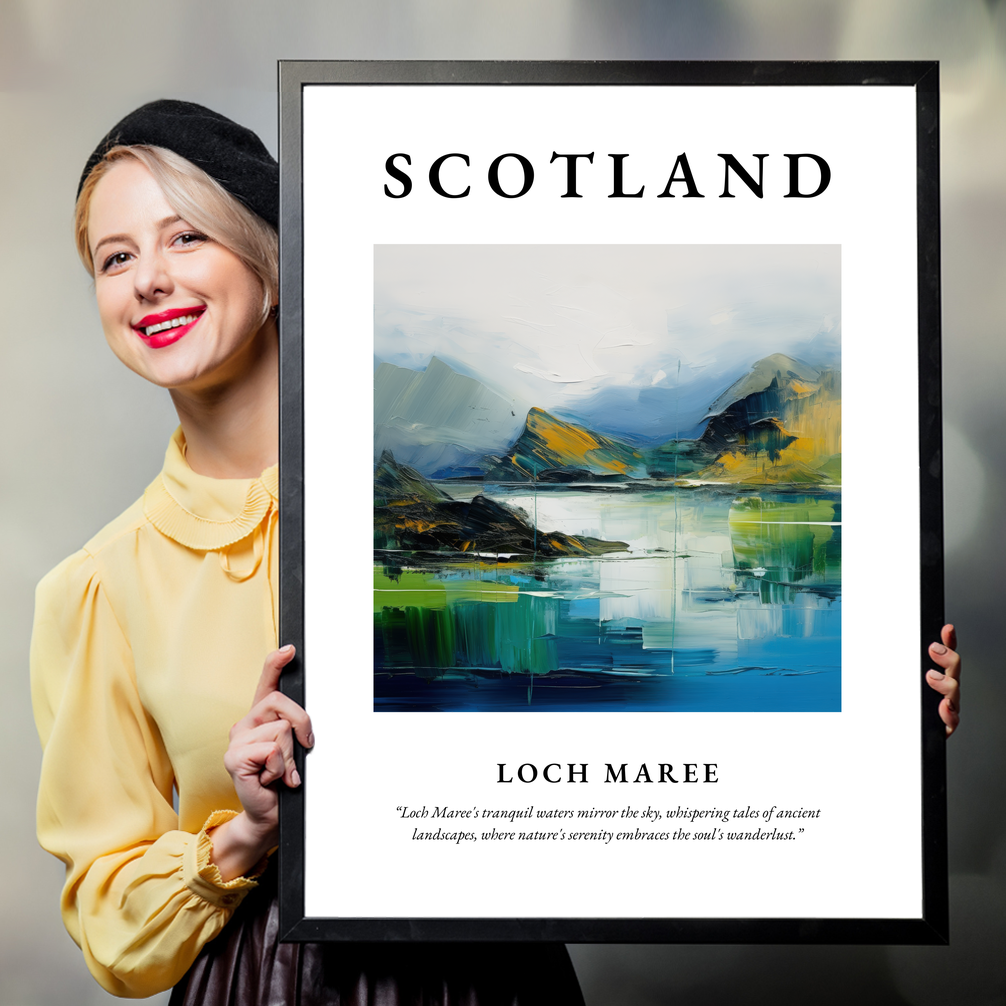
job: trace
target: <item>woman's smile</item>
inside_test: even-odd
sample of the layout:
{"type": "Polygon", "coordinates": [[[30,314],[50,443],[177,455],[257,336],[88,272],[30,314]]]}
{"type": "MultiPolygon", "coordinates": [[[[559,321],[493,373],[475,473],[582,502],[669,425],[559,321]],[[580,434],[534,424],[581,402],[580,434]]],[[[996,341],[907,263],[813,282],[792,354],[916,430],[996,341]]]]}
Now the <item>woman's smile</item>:
{"type": "Polygon", "coordinates": [[[176,342],[185,336],[191,330],[206,309],[204,305],[191,307],[171,309],[155,314],[147,315],[133,326],[134,331],[152,348],[161,348],[176,342]]]}

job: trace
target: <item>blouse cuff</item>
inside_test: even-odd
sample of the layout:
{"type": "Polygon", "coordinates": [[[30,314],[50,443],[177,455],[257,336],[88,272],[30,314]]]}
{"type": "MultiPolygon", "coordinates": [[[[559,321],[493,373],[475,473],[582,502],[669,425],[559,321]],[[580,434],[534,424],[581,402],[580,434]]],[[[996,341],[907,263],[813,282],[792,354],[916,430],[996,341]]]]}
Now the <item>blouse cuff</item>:
{"type": "Polygon", "coordinates": [[[248,891],[258,886],[256,880],[264,871],[269,863],[266,855],[247,875],[224,881],[218,867],[211,860],[213,846],[208,831],[236,817],[239,812],[232,810],[220,810],[212,812],[193,842],[186,843],[183,859],[183,878],[188,888],[200,897],[218,907],[225,909],[234,909],[244,898],[248,891]]]}

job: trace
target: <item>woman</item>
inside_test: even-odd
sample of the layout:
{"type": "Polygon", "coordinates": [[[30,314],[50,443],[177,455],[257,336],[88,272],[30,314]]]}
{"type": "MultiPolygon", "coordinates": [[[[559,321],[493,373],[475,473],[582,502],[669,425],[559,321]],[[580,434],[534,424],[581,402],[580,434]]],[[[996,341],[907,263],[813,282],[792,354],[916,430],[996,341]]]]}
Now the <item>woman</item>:
{"type": "MultiPolygon", "coordinates": [[[[78,195],[76,233],[80,256],[93,277],[105,336],[116,355],[137,374],[169,390],[181,422],[168,447],[164,469],[137,502],[46,577],[39,586],[32,649],[33,702],[44,753],[38,810],[39,841],[66,864],[62,915],[97,981],[118,996],[147,996],[176,985],[172,1003],[386,1003],[583,1003],[569,960],[562,946],[278,946],[271,851],[277,840],[277,785],[300,785],[292,757],[294,736],[307,748],[314,744],[309,716],[277,690],[278,677],[294,651],[276,648],[277,518],[277,167],[255,134],[198,105],[162,100],[132,112],[107,135],[86,165],[78,195]]],[[[957,724],[958,659],[951,626],[929,652],[947,674],[931,671],[930,684],[945,696],[939,710],[950,734],[957,724]]]]}
{"type": "Polygon", "coordinates": [[[40,843],[66,864],[63,918],[98,983],[117,996],[147,996],[175,985],[172,1003],[335,1003],[379,1000],[383,1003],[583,1003],[568,956],[562,946],[279,945],[270,852],[277,843],[277,785],[300,785],[293,759],[294,737],[307,748],[314,744],[309,716],[276,688],[293,649],[276,647],[278,394],[277,271],[278,171],[256,135],[202,106],[161,100],[132,112],[106,136],[84,168],[76,210],[77,249],[92,276],[106,340],[126,367],[169,391],[180,419],[161,472],[140,500],[48,575],[38,589],[32,648],[33,703],[44,752],[37,817],[40,843]]]}

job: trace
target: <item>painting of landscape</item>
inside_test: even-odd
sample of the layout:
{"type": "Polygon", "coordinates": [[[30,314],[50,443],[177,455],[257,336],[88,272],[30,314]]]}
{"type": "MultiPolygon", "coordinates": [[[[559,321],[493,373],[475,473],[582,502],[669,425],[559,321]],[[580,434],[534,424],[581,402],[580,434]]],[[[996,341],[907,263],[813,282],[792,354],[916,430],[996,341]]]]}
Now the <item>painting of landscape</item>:
{"type": "Polygon", "coordinates": [[[839,711],[841,707],[841,383],[840,248],[836,246],[390,245],[375,247],[374,412],[374,708],[378,711],[839,711]]]}

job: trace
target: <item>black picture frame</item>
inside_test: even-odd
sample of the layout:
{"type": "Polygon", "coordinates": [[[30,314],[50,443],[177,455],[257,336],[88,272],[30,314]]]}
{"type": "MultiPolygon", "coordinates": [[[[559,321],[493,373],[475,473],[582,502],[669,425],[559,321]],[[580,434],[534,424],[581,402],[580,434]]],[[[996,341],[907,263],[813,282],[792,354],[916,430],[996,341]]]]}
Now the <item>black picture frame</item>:
{"type": "Polygon", "coordinates": [[[280,641],[295,643],[299,654],[283,675],[282,690],[311,711],[309,673],[311,654],[305,647],[305,543],[303,295],[302,101],[307,86],[381,85],[519,87],[529,85],[608,85],[685,86],[914,88],[915,97],[918,278],[919,550],[921,621],[918,656],[922,719],[919,730],[922,794],[918,839],[922,849],[922,905],[918,918],[445,918],[313,917],[305,914],[305,808],[312,795],[311,759],[298,749],[297,760],[304,784],[298,791],[282,790],[279,865],[281,933],[286,941],[524,941],[680,943],[936,944],[948,942],[948,904],[944,728],[937,715],[938,696],[926,686],[927,648],[943,625],[942,467],[941,458],[939,134],[939,74],[936,62],[531,62],[281,61],[279,67],[281,195],[280,221],[281,455],[281,568],[280,641]]]}

